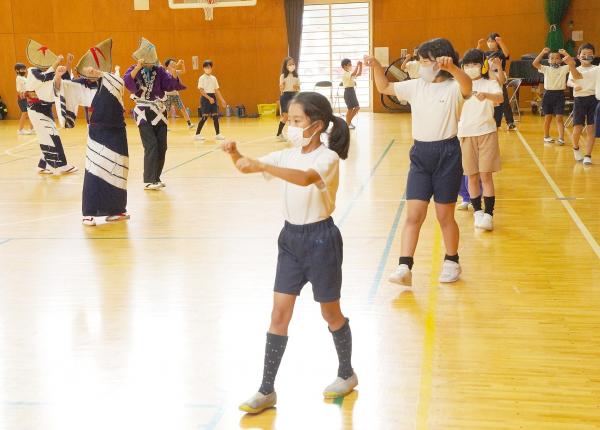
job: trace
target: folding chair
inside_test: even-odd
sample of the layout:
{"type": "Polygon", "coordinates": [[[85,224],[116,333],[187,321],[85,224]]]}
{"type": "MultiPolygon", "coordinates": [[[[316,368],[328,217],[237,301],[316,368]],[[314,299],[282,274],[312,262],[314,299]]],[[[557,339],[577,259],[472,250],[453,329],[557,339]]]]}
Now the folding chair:
{"type": "Polygon", "coordinates": [[[508,78],[506,85],[509,96],[509,105],[513,113],[513,117],[514,116],[519,118],[515,120],[520,122],[521,118],[519,103],[519,90],[522,83],[522,78],[508,78]],[[508,90],[512,88],[512,96],[508,90]]]}
{"type": "Polygon", "coordinates": [[[338,86],[334,98],[333,108],[334,112],[337,106],[338,115],[342,117],[342,110],[341,112],[342,106],[342,100],[344,100],[344,95],[342,91],[341,93],[341,89],[343,89],[343,82],[339,82],[341,83],[338,86]]]}
{"type": "Polygon", "coordinates": [[[333,96],[333,83],[330,81],[320,81],[316,83],[314,87],[314,91],[326,89],[329,89],[329,99],[332,106],[334,105],[333,96]]]}

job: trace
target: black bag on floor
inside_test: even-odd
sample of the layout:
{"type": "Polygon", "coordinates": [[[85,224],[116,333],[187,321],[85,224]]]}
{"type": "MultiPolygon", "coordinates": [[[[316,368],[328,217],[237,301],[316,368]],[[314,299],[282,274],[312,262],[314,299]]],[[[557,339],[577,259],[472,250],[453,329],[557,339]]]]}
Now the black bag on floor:
{"type": "Polygon", "coordinates": [[[8,116],[8,110],[7,105],[3,102],[1,96],[0,99],[0,120],[3,120],[7,118],[8,116]]]}

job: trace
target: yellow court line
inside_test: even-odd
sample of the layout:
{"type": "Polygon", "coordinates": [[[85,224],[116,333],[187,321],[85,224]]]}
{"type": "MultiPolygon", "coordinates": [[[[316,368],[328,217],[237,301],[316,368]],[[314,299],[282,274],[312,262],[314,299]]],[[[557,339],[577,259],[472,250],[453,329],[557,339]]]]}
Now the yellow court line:
{"type": "Polygon", "coordinates": [[[438,224],[436,223],[434,229],[434,236],[432,254],[432,268],[430,276],[430,285],[428,297],[428,301],[424,323],[424,332],[423,349],[421,365],[421,378],[418,403],[416,429],[419,430],[424,430],[428,429],[428,418],[431,400],[432,384],[433,360],[436,326],[436,314],[438,294],[438,279],[440,272],[441,262],[440,258],[441,250],[441,232],[438,224]]]}

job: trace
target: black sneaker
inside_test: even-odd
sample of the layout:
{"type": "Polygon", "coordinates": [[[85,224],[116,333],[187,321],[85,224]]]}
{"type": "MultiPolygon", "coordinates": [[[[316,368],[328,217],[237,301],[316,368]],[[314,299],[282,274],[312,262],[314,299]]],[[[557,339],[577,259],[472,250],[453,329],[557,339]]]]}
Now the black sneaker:
{"type": "Polygon", "coordinates": [[[516,125],[513,123],[512,123],[508,125],[508,131],[513,131],[517,129],[516,125]]]}

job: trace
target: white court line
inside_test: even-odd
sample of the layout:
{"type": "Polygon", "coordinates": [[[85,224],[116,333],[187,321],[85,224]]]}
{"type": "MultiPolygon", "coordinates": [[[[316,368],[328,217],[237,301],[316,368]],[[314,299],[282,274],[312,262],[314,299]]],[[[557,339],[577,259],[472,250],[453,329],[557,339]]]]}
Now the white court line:
{"type": "Polygon", "coordinates": [[[600,260],[600,246],[583,222],[571,205],[569,201],[565,200],[566,196],[562,192],[558,186],[534,152],[521,133],[517,129],[517,134],[523,145],[532,158],[535,163],[556,195],[571,217],[574,222],[597,256],[600,260]]]}
{"type": "Polygon", "coordinates": [[[35,142],[37,142],[37,138],[32,138],[32,139],[13,147],[9,148],[8,149],[4,151],[4,154],[12,157],[23,158],[32,158],[32,156],[26,156],[14,154],[11,152],[17,149],[31,144],[35,142]]]}

